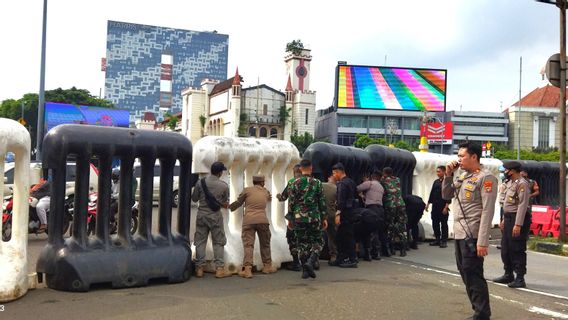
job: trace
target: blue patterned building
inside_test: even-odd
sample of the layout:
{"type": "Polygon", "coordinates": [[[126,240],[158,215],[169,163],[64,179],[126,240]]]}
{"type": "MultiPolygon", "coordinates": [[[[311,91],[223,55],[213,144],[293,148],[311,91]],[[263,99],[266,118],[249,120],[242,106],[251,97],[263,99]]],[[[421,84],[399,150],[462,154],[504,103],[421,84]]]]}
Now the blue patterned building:
{"type": "Polygon", "coordinates": [[[159,112],[160,108],[167,108],[172,113],[181,111],[182,106],[181,91],[188,87],[199,87],[202,80],[207,79],[223,80],[227,78],[228,44],[228,35],[219,34],[215,32],[201,32],[112,21],[108,21],[107,32],[106,68],[105,85],[105,98],[113,102],[117,108],[129,110],[132,117],[139,117],[146,111],[159,112]]]}

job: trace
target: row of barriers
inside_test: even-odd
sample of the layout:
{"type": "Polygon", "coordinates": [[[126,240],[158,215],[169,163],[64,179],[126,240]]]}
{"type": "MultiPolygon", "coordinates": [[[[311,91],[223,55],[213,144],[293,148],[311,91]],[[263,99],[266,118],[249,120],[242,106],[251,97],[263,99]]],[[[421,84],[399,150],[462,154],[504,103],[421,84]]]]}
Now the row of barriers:
{"type": "MultiPolygon", "coordinates": [[[[531,207],[532,211],[532,220],[530,228],[530,233],[535,236],[552,237],[558,237],[560,234],[560,210],[551,206],[534,205],[531,207]]],[[[566,234],[568,234],[568,225],[567,223],[566,234]]],[[[568,211],[568,207],[566,210],[568,211]]],[[[567,217],[568,219],[568,212],[567,217]]]]}
{"type": "MultiPolygon", "coordinates": [[[[169,282],[181,282],[190,279],[192,266],[191,229],[196,220],[191,214],[190,194],[193,180],[191,173],[202,176],[209,174],[211,164],[216,161],[223,161],[230,174],[222,176],[230,186],[230,201],[234,201],[245,186],[252,186],[252,176],[259,173],[265,176],[265,187],[274,195],[282,191],[292,176],[292,167],[301,160],[296,146],[287,141],[249,138],[203,137],[193,147],[188,139],[176,133],[78,125],[61,125],[49,131],[44,140],[43,167],[51,170],[53,190],[49,219],[50,231],[47,245],[43,248],[37,264],[38,275],[50,288],[69,291],[87,291],[92,284],[107,283],[116,288],[142,286],[154,279],[164,279],[169,282]],[[69,157],[75,158],[77,168],[74,203],[75,213],[71,238],[62,237],[65,188],[66,163],[69,157]],[[87,205],[89,190],[89,162],[95,158],[99,165],[97,214],[95,235],[89,235],[87,231],[87,205]],[[118,216],[118,234],[109,235],[111,170],[112,161],[117,158],[121,161],[120,179],[121,183],[118,216]],[[139,218],[141,223],[135,234],[130,234],[131,213],[130,206],[134,159],[139,159],[141,163],[139,218]],[[152,232],[152,204],[154,165],[157,159],[161,162],[157,234],[152,232]],[[179,203],[176,228],[172,227],[173,174],[176,161],[180,163],[179,192],[179,203]]],[[[389,166],[401,180],[403,194],[413,193],[427,201],[435,175],[435,168],[457,158],[453,156],[406,151],[372,144],[364,150],[325,143],[314,143],[308,147],[303,157],[312,161],[315,176],[325,181],[331,173],[331,167],[338,162],[343,162],[349,175],[359,184],[365,173],[389,166]]],[[[15,205],[13,235],[11,241],[0,243],[0,265],[5,272],[0,273],[0,301],[9,301],[22,296],[27,290],[27,209],[28,185],[25,168],[29,168],[30,134],[19,124],[10,120],[0,119],[0,158],[8,151],[16,152],[16,182],[14,192],[15,205]]],[[[272,260],[276,267],[291,259],[286,240],[285,205],[274,197],[267,209],[272,235],[272,260]]],[[[222,209],[227,240],[225,248],[225,261],[229,271],[234,272],[240,269],[243,257],[241,230],[243,208],[233,212],[222,209]]],[[[502,162],[496,159],[482,159],[483,165],[497,176],[502,162]]],[[[433,237],[430,216],[425,214],[422,219],[422,232],[427,239],[433,237]]],[[[262,268],[257,244],[254,259],[257,268],[262,268]]],[[[206,258],[212,258],[212,248],[209,242],[206,258]]],[[[499,215],[495,213],[494,224],[498,223],[499,215]]],[[[549,228],[555,228],[553,220],[549,228]]]]}

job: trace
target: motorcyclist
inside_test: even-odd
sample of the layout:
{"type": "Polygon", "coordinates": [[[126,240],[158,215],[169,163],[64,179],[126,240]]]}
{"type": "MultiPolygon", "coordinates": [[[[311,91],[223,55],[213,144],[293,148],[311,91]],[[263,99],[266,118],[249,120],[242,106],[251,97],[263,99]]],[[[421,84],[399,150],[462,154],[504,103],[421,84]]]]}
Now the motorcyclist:
{"type": "Polygon", "coordinates": [[[35,205],[37,215],[40,221],[40,225],[36,232],[38,234],[46,232],[47,228],[47,212],[50,206],[51,188],[51,183],[50,179],[44,180],[43,178],[38,185],[34,186],[30,192],[30,204],[32,207],[35,205]]]}
{"type": "MultiPolygon", "coordinates": [[[[110,219],[113,223],[118,212],[118,203],[120,188],[120,168],[116,168],[112,170],[111,177],[112,182],[111,185],[111,212],[110,219]]],[[[137,188],[137,180],[133,178],[132,185],[132,192],[130,201],[129,206],[133,206],[135,202],[135,196],[137,188]]]]}

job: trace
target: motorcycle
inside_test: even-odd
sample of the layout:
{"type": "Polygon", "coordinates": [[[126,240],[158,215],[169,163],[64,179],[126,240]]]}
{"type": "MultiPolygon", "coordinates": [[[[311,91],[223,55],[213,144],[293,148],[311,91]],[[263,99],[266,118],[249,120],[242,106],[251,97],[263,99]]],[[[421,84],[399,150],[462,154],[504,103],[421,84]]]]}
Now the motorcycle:
{"type": "MultiPolygon", "coordinates": [[[[97,212],[98,192],[93,192],[89,194],[88,210],[87,221],[87,234],[92,235],[96,233],[96,220],[97,212]]],[[[132,214],[131,219],[130,233],[133,234],[137,231],[139,221],[138,216],[138,202],[135,202],[131,209],[132,214]]],[[[117,231],[118,223],[114,217],[113,217],[109,223],[110,234],[114,234],[118,232],[117,231]]],[[[112,199],[111,207],[118,200],[112,199]]]]}
{"type": "MultiPolygon", "coordinates": [[[[13,197],[14,196],[10,195],[3,198],[2,230],[2,240],[7,241],[11,240],[12,230],[13,197]]],[[[37,233],[41,224],[34,204],[38,202],[34,198],[30,197],[29,200],[30,205],[29,212],[28,233],[30,234],[37,233]]],[[[62,235],[66,234],[69,230],[70,224],[73,219],[72,200],[66,197],[64,208],[65,212],[64,215],[64,221],[62,235]]],[[[49,208],[46,214],[49,222],[49,208]]],[[[49,228],[46,231],[47,234],[49,232],[49,228]]]]}

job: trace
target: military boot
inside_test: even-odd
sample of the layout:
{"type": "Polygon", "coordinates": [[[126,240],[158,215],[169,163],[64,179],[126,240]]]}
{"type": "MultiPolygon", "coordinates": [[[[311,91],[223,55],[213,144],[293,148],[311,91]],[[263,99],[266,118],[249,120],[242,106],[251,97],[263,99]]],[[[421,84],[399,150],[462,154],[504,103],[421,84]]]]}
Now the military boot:
{"type": "Polygon", "coordinates": [[[303,273],[302,278],[306,279],[308,277],[305,277],[307,273],[307,276],[312,278],[316,278],[316,274],[314,270],[314,264],[318,257],[316,253],[312,253],[303,264],[303,273]]]}
{"type": "Polygon", "coordinates": [[[198,267],[196,268],[196,272],[195,276],[198,278],[202,278],[204,274],[204,270],[203,267],[198,267]]]}
{"type": "Polygon", "coordinates": [[[244,270],[238,272],[238,275],[244,278],[245,278],[249,279],[253,277],[252,270],[252,266],[246,266],[245,265],[244,270]]]}
{"type": "Polygon", "coordinates": [[[524,279],[524,275],[518,274],[517,273],[517,278],[516,276],[515,280],[508,284],[508,287],[513,288],[525,288],[526,286],[525,280],[524,279]]]}
{"type": "MultiPolygon", "coordinates": [[[[224,269],[224,267],[217,267],[215,276],[216,278],[220,278],[231,277],[232,275],[232,274],[224,269]]],[[[251,269],[252,271],[252,266],[251,269]]]]}
{"type": "Polygon", "coordinates": [[[407,255],[406,252],[406,250],[403,244],[400,250],[400,256],[403,257],[407,255]]]}
{"type": "Polygon", "coordinates": [[[429,246],[439,246],[441,244],[440,241],[440,237],[436,237],[436,240],[430,243],[429,246]]]}
{"type": "Polygon", "coordinates": [[[441,241],[440,244],[440,246],[438,247],[443,248],[447,248],[447,241],[441,241]]]}
{"type": "Polygon", "coordinates": [[[273,264],[264,264],[263,268],[261,272],[264,274],[276,273],[277,271],[278,270],[271,265],[273,264]]]}
{"type": "Polygon", "coordinates": [[[409,247],[410,249],[414,249],[414,250],[418,249],[417,241],[415,240],[414,240],[410,242],[409,247]]]}
{"type": "Polygon", "coordinates": [[[287,264],[286,269],[292,271],[301,271],[302,269],[301,265],[297,256],[298,255],[294,255],[293,258],[293,262],[287,264]]]}
{"type": "Polygon", "coordinates": [[[319,270],[320,268],[320,264],[319,257],[315,260],[314,265],[314,270],[319,270]]]}
{"type": "Polygon", "coordinates": [[[505,272],[505,274],[497,278],[493,279],[493,282],[497,283],[506,284],[513,282],[514,278],[514,276],[512,272],[505,272]]]}

